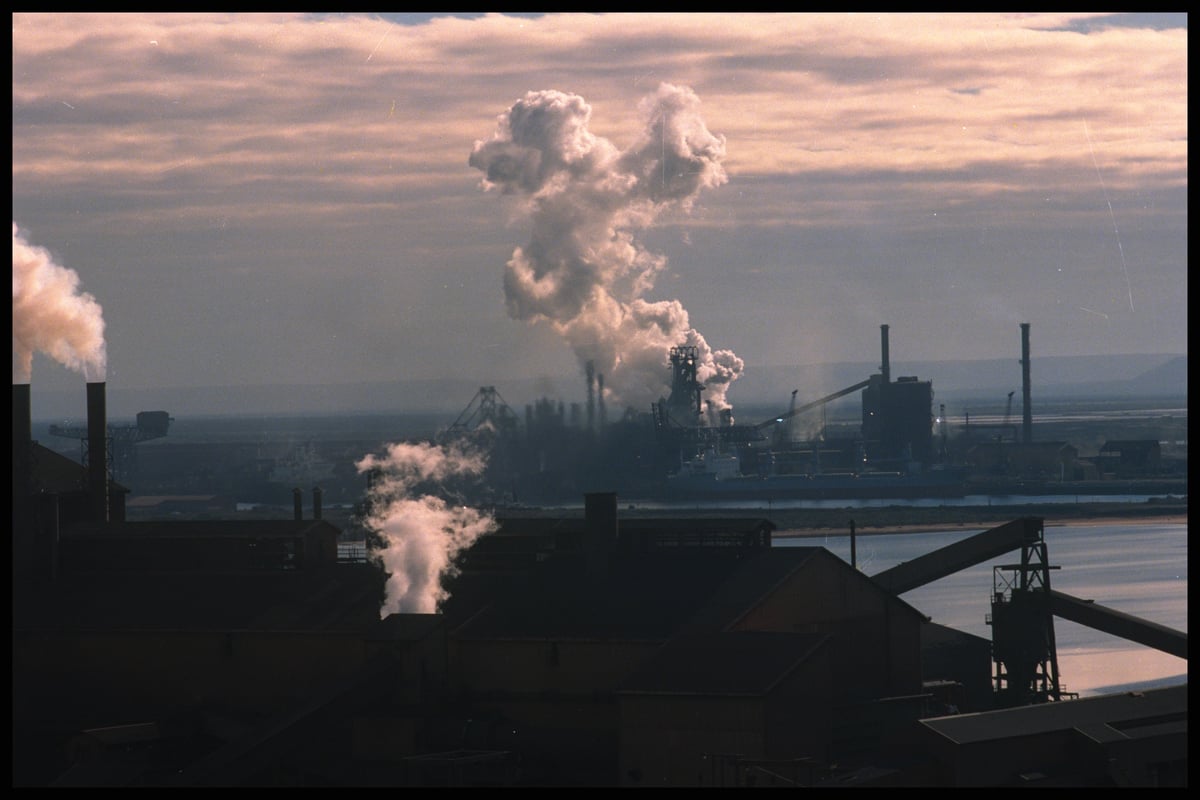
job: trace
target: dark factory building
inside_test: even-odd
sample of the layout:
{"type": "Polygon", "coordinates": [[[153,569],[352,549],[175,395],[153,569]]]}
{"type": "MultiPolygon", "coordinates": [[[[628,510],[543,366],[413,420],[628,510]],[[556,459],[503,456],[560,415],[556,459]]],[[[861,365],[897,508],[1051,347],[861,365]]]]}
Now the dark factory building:
{"type": "Polygon", "coordinates": [[[1101,474],[1119,477],[1144,477],[1158,474],[1162,465],[1161,446],[1157,440],[1109,440],[1102,445],[1095,460],[1101,474]]]}
{"type": "Polygon", "coordinates": [[[966,787],[1155,787],[1187,785],[1187,685],[994,711],[989,714],[949,716],[922,720],[907,745],[931,757],[936,766],[932,777],[936,785],[966,787]]]}
{"type": "Polygon", "coordinates": [[[700,529],[686,534],[686,519],[647,523],[639,536],[616,522],[615,495],[592,495],[592,516],[584,520],[582,546],[554,553],[522,581],[450,633],[451,669],[458,691],[480,710],[511,721],[529,750],[525,766],[545,781],[605,785],[707,785],[705,759],[739,741],[747,759],[808,759],[824,765],[834,753],[853,754],[873,747],[889,726],[918,719],[925,710],[920,661],[921,614],[822,548],[769,548],[760,523],[739,534],[700,529]],[[667,675],[684,661],[691,665],[677,676],[679,694],[661,692],[667,675]],[[711,727],[720,708],[734,728],[711,727]],[[678,744],[664,750],[656,729],[678,744]],[[691,660],[684,654],[704,651],[713,658],[691,660]],[[658,715],[654,729],[644,726],[646,714],[658,715]]]}
{"type": "Polygon", "coordinates": [[[986,476],[999,475],[1050,479],[1055,481],[1072,480],[1078,478],[1078,448],[1064,441],[1043,441],[1028,443],[992,440],[971,444],[965,455],[965,464],[977,473],[986,476]]]}
{"type": "Polygon", "coordinates": [[[828,635],[817,633],[789,633],[765,631],[734,631],[680,636],[668,642],[623,681],[617,692],[620,717],[620,783],[624,786],[720,786],[735,778],[729,774],[753,764],[767,773],[780,771],[801,784],[797,769],[809,770],[823,762],[835,728],[830,706],[822,696],[833,683],[828,635]]]}
{"type": "MultiPolygon", "coordinates": [[[[1041,545],[1041,524],[1026,518],[870,577],[822,547],[771,547],[773,524],[765,518],[620,519],[615,492],[587,493],[582,515],[508,517],[467,551],[443,586],[450,594],[437,614],[381,614],[386,575],[380,563],[340,560],[337,527],[320,518],[320,492],[305,520],[297,493],[293,519],[252,521],[126,522],[102,461],[71,469],[75,481],[54,492],[45,470],[67,465],[36,461],[24,410],[14,413],[13,757],[15,786],[650,786],[1015,785],[1012,770],[1099,785],[1186,782],[1186,693],[1144,694],[1155,703],[1070,701],[985,712],[992,665],[985,641],[935,625],[900,597],[905,591],[1014,544],[1041,545]],[[987,764],[989,750],[1010,762],[987,764]]],[[[1055,592],[1057,613],[1088,614],[1186,653],[1186,633],[1158,631],[1055,592]]],[[[89,409],[102,418],[101,390],[89,386],[89,409]]]]}
{"type": "Polygon", "coordinates": [[[891,381],[889,325],[881,325],[881,370],[879,374],[871,376],[862,393],[862,435],[869,456],[880,462],[917,462],[928,464],[934,460],[933,434],[933,390],[931,381],[920,381],[914,376],[903,376],[891,381]]]}

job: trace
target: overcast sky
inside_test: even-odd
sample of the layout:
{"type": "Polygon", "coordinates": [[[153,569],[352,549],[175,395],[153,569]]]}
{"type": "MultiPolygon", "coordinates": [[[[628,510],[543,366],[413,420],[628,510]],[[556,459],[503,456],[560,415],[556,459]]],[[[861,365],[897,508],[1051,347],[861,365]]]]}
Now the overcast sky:
{"type": "Polygon", "coordinates": [[[567,14],[532,17],[346,14],[14,14],[13,38],[14,379],[51,389],[75,387],[88,372],[120,388],[350,382],[452,376],[479,382],[581,374],[588,360],[608,374],[609,390],[638,405],[666,390],[666,350],[675,343],[696,346],[714,395],[737,400],[737,378],[744,367],[877,359],[880,324],[889,324],[892,358],[923,360],[1016,357],[1020,322],[1032,323],[1038,356],[1187,352],[1187,15],[567,14]],[[76,294],[83,309],[42,316],[34,284],[76,294]],[[52,325],[85,324],[101,343],[72,340],[52,325]]]}

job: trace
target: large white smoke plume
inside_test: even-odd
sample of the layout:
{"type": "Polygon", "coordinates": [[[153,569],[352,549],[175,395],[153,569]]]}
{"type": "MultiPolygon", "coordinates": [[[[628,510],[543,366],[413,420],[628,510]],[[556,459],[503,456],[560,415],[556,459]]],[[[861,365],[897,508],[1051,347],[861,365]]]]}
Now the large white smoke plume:
{"type": "Polygon", "coordinates": [[[13,383],[29,383],[31,378],[33,354],[40,351],[67,367],[83,373],[88,382],[104,381],[106,370],[105,326],[101,308],[92,295],[79,291],[80,277],[72,270],[57,264],[46,250],[28,243],[14,221],[13,230],[13,383]]]}
{"type": "Polygon", "coordinates": [[[452,504],[444,495],[447,486],[481,475],[487,463],[484,456],[472,451],[465,442],[436,445],[424,443],[400,443],[388,445],[384,456],[368,455],[355,464],[360,474],[371,473],[366,526],[376,533],[380,543],[371,552],[389,574],[381,618],[393,613],[435,613],[448,595],[442,584],[443,578],[455,574],[455,557],[482,536],[495,530],[497,525],[493,517],[470,507],[452,504]]]}
{"type": "Polygon", "coordinates": [[[484,172],[483,187],[520,198],[533,226],[528,245],[516,248],[505,270],[504,283],[508,314],[518,320],[549,323],[567,340],[582,365],[591,361],[604,377],[612,401],[640,407],[661,398],[669,381],[669,350],[681,344],[697,348],[697,379],[704,384],[710,411],[729,409],[725,391],[743,370],[743,361],[729,350],[713,350],[689,322],[688,313],[677,300],[644,300],[666,263],[665,257],[647,251],[634,236],[668,210],[690,211],[700,191],[727,181],[721,162],[725,154],[725,138],[710,133],[698,113],[699,101],[693,90],[664,83],[638,105],[646,126],[638,139],[624,151],[588,131],[591,108],[582,97],[553,90],[529,92],[500,116],[492,139],[476,142],[468,164],[484,172]]]}

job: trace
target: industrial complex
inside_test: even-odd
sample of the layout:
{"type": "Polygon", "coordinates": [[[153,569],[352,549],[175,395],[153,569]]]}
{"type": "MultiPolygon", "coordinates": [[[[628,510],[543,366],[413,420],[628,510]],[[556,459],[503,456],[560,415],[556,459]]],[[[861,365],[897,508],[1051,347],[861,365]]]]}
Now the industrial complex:
{"type": "Polygon", "coordinates": [[[715,410],[705,402],[694,348],[679,346],[669,351],[669,391],[646,412],[630,409],[616,417],[606,409],[603,378],[588,365],[585,403],[562,404],[545,399],[526,407],[523,418],[503,401],[495,387],[482,387],[455,422],[440,433],[441,441],[473,435],[482,439],[491,458],[488,501],[495,504],[568,504],[592,488],[612,488],[630,500],[774,500],[892,498],[956,498],[970,494],[1075,492],[1113,478],[1159,483],[1156,491],[1186,490],[1186,454],[1165,457],[1157,440],[1114,440],[1085,455],[1077,444],[1060,438],[1035,437],[1029,324],[1021,324],[1022,403],[1014,414],[1012,391],[1002,418],[969,420],[960,430],[949,432],[944,405],[937,405],[932,380],[892,375],[888,324],[880,326],[880,369],[844,388],[803,403],[794,390],[789,408],[757,423],[735,423],[730,409],[715,410]],[[828,423],[824,411],[829,405],[858,394],[861,412],[853,423],[828,423]]]}
{"type": "MultiPolygon", "coordinates": [[[[872,576],[820,547],[772,547],[772,520],[751,516],[622,519],[616,490],[586,490],[580,513],[530,514],[513,507],[497,510],[497,530],[479,538],[444,575],[446,594],[436,613],[380,613],[386,575],[379,561],[341,556],[338,527],[324,518],[323,492],[294,493],[293,514],[277,519],[131,520],[126,489],[112,475],[104,383],[87,383],[87,459],[74,463],[33,440],[29,385],[13,385],[13,786],[1043,786],[1187,786],[1187,685],[1082,699],[1066,691],[1058,673],[1053,620],[1065,618],[1186,659],[1187,634],[1053,590],[1042,520],[1025,516],[872,576]],[[937,625],[900,594],[1008,552],[1014,564],[999,571],[992,593],[992,641],[937,625]]],[[[884,371],[847,391],[864,391],[863,452],[868,463],[919,462],[937,450],[923,411],[929,384],[889,378],[884,327],[884,371]]],[[[671,353],[679,391],[655,406],[653,449],[631,442],[648,459],[734,454],[759,442],[752,428],[692,424],[698,392],[683,349],[671,353]]],[[[502,432],[514,415],[493,405],[483,426],[464,419],[454,435],[502,432]]]]}

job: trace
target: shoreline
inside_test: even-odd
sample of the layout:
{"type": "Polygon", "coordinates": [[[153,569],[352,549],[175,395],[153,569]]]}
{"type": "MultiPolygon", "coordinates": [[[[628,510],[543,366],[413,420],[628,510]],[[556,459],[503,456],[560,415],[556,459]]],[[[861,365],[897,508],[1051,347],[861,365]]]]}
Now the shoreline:
{"type": "Polygon", "coordinates": [[[623,510],[619,515],[630,518],[649,518],[669,516],[676,518],[752,518],[769,520],[775,526],[772,537],[848,536],[851,523],[855,525],[855,534],[861,536],[884,534],[990,529],[1015,519],[1026,517],[1042,518],[1045,527],[1103,525],[1187,524],[1188,509],[1185,497],[1157,498],[1145,502],[1041,503],[986,506],[890,506],[886,507],[752,510],[702,510],[666,512],[659,511],[623,510]]]}
{"type": "MultiPolygon", "coordinates": [[[[993,520],[985,522],[953,522],[882,525],[862,527],[856,525],[855,536],[914,534],[980,530],[989,530],[1010,520],[993,520]]],[[[1154,524],[1171,525],[1187,525],[1188,519],[1186,513],[1158,516],[1124,517],[1120,516],[1102,517],[1065,517],[1053,519],[1044,518],[1044,527],[1077,527],[1119,525],[1141,526],[1154,524]]],[[[772,533],[772,538],[802,538],[851,536],[848,526],[840,530],[835,528],[786,527],[782,526],[772,533]]],[[[1012,515],[1012,519],[1032,515],[1012,515]]]]}

